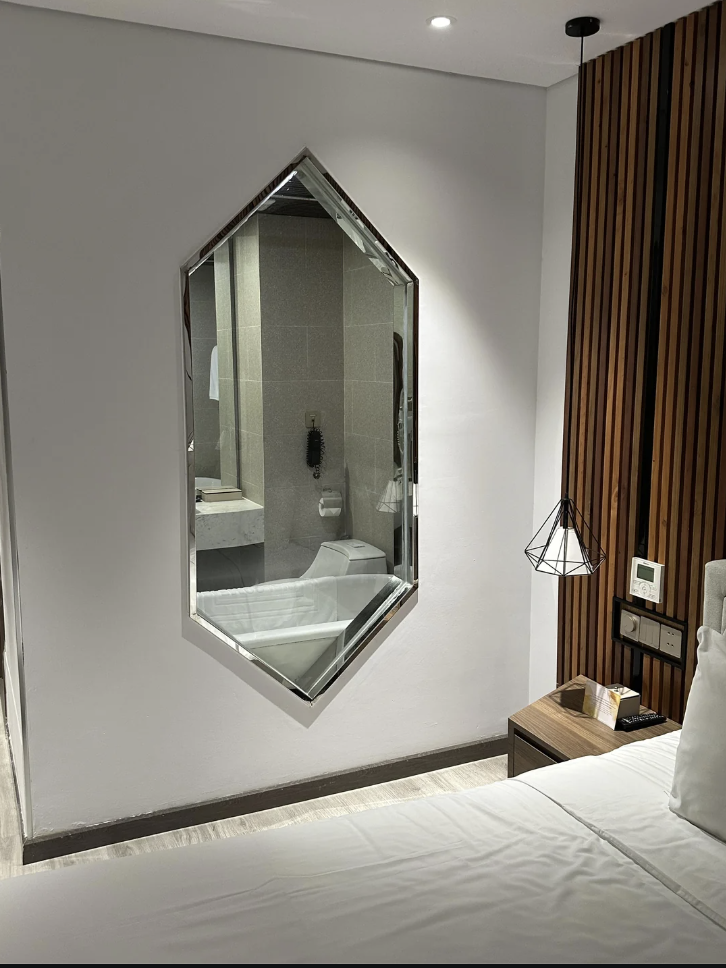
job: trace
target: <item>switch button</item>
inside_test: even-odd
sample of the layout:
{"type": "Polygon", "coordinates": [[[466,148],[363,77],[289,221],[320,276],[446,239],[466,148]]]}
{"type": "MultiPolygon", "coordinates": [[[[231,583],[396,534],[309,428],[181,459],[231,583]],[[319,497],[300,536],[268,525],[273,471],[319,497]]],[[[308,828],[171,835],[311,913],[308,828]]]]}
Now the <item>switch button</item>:
{"type": "Polygon", "coordinates": [[[644,616],[640,620],[640,627],[639,642],[644,645],[658,651],[660,645],[660,633],[661,627],[660,623],[644,616]]]}

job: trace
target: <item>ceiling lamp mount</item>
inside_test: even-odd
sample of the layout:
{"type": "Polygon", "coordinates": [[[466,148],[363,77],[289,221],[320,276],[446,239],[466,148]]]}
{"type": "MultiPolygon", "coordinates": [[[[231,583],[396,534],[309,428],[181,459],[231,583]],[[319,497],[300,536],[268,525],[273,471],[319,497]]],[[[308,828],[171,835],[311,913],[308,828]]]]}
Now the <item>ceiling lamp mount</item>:
{"type": "MultiPolygon", "coordinates": [[[[569,364],[569,397],[565,427],[565,463],[563,476],[565,493],[526,548],[525,554],[536,571],[564,578],[568,577],[593,575],[605,560],[605,553],[584,517],[567,491],[571,483],[571,448],[574,396],[574,342],[577,299],[578,267],[580,263],[580,242],[582,231],[579,224],[575,231],[573,261],[575,268],[570,294],[568,352],[569,364]]],[[[593,17],[578,17],[567,22],[565,29],[567,36],[580,39],[580,77],[584,61],[584,40],[600,31],[600,21],[593,17]]],[[[582,162],[578,160],[575,193],[575,210],[579,219],[583,191],[582,162]]],[[[583,99],[581,87],[578,108],[578,133],[582,130],[582,109],[583,99]]]]}
{"type": "Polygon", "coordinates": [[[587,16],[582,16],[571,19],[567,22],[565,28],[565,32],[567,36],[580,39],[592,36],[598,33],[600,29],[601,23],[598,18],[587,16]]]}

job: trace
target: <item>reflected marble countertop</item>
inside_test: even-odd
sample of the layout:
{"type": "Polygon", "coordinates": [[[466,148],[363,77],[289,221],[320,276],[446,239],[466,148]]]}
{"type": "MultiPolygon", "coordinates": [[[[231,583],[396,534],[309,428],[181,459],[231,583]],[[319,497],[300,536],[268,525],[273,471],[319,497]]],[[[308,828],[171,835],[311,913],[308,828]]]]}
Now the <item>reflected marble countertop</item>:
{"type": "Polygon", "coordinates": [[[259,544],[264,543],[264,508],[247,498],[233,501],[199,502],[195,505],[196,517],[196,551],[259,544]]]}
{"type": "Polygon", "coordinates": [[[263,510],[263,507],[245,498],[239,500],[225,501],[202,501],[196,503],[196,511],[197,515],[204,515],[226,513],[237,513],[241,511],[256,510],[263,510]]]}

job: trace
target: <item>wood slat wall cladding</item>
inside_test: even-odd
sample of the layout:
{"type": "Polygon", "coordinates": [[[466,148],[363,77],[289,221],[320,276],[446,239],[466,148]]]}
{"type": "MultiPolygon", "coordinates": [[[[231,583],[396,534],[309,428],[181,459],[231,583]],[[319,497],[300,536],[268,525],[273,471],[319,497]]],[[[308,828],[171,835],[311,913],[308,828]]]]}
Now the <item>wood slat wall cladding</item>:
{"type": "Polygon", "coordinates": [[[701,623],[704,564],[726,556],[726,421],[725,417],[726,231],[724,118],[726,107],[726,14],[723,1],[586,64],[581,73],[577,162],[582,188],[575,210],[574,232],[580,234],[579,261],[571,267],[577,294],[569,353],[574,355],[574,378],[565,395],[573,398],[570,481],[562,480],[606,550],[607,560],[593,577],[560,580],[559,682],[584,674],[601,682],[631,682],[633,652],[611,640],[612,596],[629,599],[630,561],[637,554],[665,563],[665,596],[654,611],[689,622],[686,672],[646,655],[643,661],[643,703],[679,721],[695,667],[696,631],[701,623]]]}

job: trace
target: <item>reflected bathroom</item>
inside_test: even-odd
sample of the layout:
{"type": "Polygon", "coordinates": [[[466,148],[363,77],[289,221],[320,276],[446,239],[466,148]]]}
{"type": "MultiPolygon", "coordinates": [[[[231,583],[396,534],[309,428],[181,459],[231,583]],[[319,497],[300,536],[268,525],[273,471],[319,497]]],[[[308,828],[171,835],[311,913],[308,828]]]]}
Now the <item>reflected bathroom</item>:
{"type": "Polygon", "coordinates": [[[323,176],[306,160],[188,275],[187,295],[192,377],[194,512],[193,592],[197,617],[209,623],[285,683],[311,699],[338,673],[354,648],[413,579],[413,515],[411,477],[414,383],[411,359],[413,281],[330,187],[317,184],[323,176]]]}

